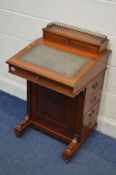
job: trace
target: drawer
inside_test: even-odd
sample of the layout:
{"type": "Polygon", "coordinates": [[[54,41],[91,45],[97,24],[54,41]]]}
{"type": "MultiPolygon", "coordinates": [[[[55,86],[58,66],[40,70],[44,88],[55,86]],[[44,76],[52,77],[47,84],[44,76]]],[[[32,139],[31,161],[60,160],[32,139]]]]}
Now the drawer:
{"type": "Polygon", "coordinates": [[[100,105],[99,101],[88,113],[84,116],[83,121],[83,127],[91,128],[97,121],[97,117],[99,108],[99,103],[100,105]]]}
{"type": "Polygon", "coordinates": [[[62,43],[68,44],[69,43],[69,39],[62,36],[61,36],[51,33],[44,31],[44,35],[43,35],[45,39],[57,42],[62,43]]]}
{"type": "Polygon", "coordinates": [[[88,84],[86,92],[86,96],[91,96],[100,89],[101,89],[103,85],[104,77],[105,72],[104,72],[99,75],[93,80],[88,84]]]}
{"type": "Polygon", "coordinates": [[[99,89],[97,92],[90,96],[91,95],[86,96],[85,99],[84,110],[84,114],[87,113],[87,110],[88,112],[91,107],[92,109],[92,105],[93,106],[99,101],[101,97],[102,89],[99,89]]]}
{"type": "Polygon", "coordinates": [[[35,83],[43,86],[53,90],[60,93],[67,95],[72,97],[73,95],[73,89],[70,87],[56,81],[49,79],[46,77],[39,75],[23,69],[15,66],[9,65],[9,72],[15,75],[19,76],[35,83]]]}

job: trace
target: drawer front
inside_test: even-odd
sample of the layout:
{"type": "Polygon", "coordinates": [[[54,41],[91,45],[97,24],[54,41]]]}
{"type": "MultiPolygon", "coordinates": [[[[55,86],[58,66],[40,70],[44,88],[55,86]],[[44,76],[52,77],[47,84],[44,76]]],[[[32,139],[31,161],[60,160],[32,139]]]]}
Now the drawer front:
{"type": "Polygon", "coordinates": [[[101,88],[102,88],[103,85],[104,75],[105,72],[102,73],[93,80],[91,81],[87,87],[86,96],[91,96],[101,88]]]}
{"type": "Polygon", "coordinates": [[[99,101],[101,97],[102,89],[99,89],[98,91],[91,96],[86,96],[85,100],[84,109],[84,114],[87,113],[87,110],[88,112],[91,107],[92,109],[92,105],[93,106],[99,101]]]}
{"type": "Polygon", "coordinates": [[[57,35],[52,33],[46,32],[44,32],[44,35],[43,35],[45,39],[57,42],[62,43],[68,44],[69,43],[69,39],[62,36],[57,35]]]}
{"type": "Polygon", "coordinates": [[[91,128],[97,121],[97,117],[99,108],[99,103],[100,105],[99,101],[88,113],[84,116],[83,123],[83,127],[91,128]]]}
{"type": "Polygon", "coordinates": [[[70,87],[56,81],[49,79],[46,77],[44,77],[40,75],[38,75],[29,71],[22,69],[18,67],[12,66],[10,64],[9,68],[9,72],[15,75],[19,76],[35,83],[43,86],[53,90],[60,93],[67,95],[72,97],[73,95],[73,89],[70,87]]]}

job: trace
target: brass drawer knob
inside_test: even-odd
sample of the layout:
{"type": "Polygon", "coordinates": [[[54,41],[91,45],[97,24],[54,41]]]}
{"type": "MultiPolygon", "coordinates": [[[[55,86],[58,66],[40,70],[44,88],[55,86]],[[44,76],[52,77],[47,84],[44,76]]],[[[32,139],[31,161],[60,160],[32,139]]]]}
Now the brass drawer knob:
{"type": "Polygon", "coordinates": [[[94,95],[93,100],[96,101],[97,99],[96,95],[95,97],[94,95]]]}
{"type": "Polygon", "coordinates": [[[96,82],[95,84],[96,88],[98,86],[98,82],[96,82]]]}
{"type": "Polygon", "coordinates": [[[96,102],[97,98],[95,95],[90,101],[90,103],[94,104],[96,102]]]}
{"type": "Polygon", "coordinates": [[[95,89],[97,88],[99,84],[97,83],[99,82],[94,82],[96,83],[92,85],[92,88],[95,89]]]}
{"type": "Polygon", "coordinates": [[[93,98],[92,100],[91,98],[90,103],[92,103],[93,105],[94,101],[93,98]]]}
{"type": "Polygon", "coordinates": [[[92,117],[92,113],[89,113],[89,117],[92,117]]]}
{"type": "Polygon", "coordinates": [[[95,113],[94,109],[89,113],[89,117],[93,117],[94,112],[95,113]]]}
{"type": "Polygon", "coordinates": [[[95,85],[92,85],[92,88],[95,89],[95,85]]]}

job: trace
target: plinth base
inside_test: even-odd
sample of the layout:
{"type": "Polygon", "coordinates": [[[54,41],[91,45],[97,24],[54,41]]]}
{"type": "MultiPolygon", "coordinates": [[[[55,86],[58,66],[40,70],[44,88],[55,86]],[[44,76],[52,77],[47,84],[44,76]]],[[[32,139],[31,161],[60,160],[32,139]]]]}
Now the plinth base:
{"type": "MultiPolygon", "coordinates": [[[[73,156],[74,154],[79,148],[86,140],[95,129],[96,127],[96,125],[94,125],[83,137],[78,140],[78,139],[75,138],[77,137],[72,138],[72,139],[70,142],[68,138],[64,138],[64,140],[68,141],[69,142],[68,146],[64,149],[62,156],[62,157],[67,164],[73,156]]],[[[25,116],[24,120],[20,123],[22,124],[18,124],[15,128],[14,130],[17,137],[20,137],[29,126],[34,126],[32,127],[38,128],[41,130],[44,130],[41,127],[39,128],[39,126],[36,126],[33,122],[28,116],[25,116]]],[[[46,131],[46,132],[54,136],[52,133],[52,129],[51,132],[47,130],[46,131]]],[[[45,132],[45,127],[44,129],[45,132]]],[[[61,139],[63,140],[63,138],[61,139]]]]}

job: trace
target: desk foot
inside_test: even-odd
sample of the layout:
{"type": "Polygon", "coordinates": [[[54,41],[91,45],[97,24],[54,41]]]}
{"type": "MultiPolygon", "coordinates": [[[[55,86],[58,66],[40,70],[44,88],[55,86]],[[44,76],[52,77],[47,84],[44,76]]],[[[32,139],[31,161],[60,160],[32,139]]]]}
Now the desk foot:
{"type": "Polygon", "coordinates": [[[69,163],[70,160],[72,156],[78,148],[79,143],[78,142],[78,141],[73,139],[65,149],[63,152],[63,155],[62,155],[65,162],[68,163],[69,163]]]}
{"type": "Polygon", "coordinates": [[[74,154],[79,148],[86,140],[91,134],[91,133],[95,130],[96,126],[95,124],[86,134],[87,135],[85,135],[78,141],[79,140],[74,138],[64,150],[62,155],[65,162],[68,163],[74,154]]]}
{"type": "Polygon", "coordinates": [[[25,116],[25,117],[21,124],[19,124],[15,127],[14,131],[16,136],[19,137],[20,137],[26,128],[30,125],[31,121],[29,117],[27,116],[25,116]]]}

